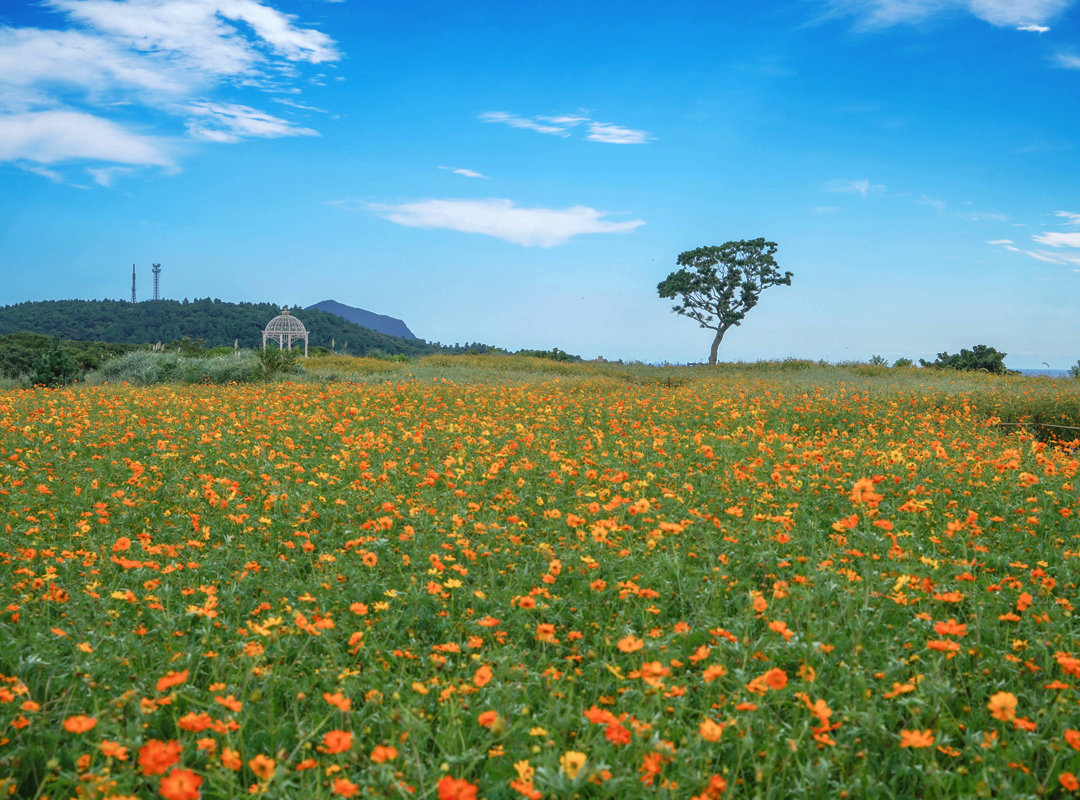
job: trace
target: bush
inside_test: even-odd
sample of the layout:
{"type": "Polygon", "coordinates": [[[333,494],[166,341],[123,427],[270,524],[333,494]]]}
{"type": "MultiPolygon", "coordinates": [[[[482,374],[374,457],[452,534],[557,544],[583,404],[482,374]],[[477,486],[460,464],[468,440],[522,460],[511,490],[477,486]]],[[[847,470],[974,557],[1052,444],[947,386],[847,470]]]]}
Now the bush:
{"type": "Polygon", "coordinates": [[[1070,377],[1076,379],[1080,379],[1080,359],[1076,364],[1070,367],[1068,373],[1070,377]]]}
{"type": "Polygon", "coordinates": [[[980,344],[975,346],[972,350],[962,349],[959,354],[951,355],[946,352],[938,353],[936,361],[930,362],[920,358],[920,364],[924,367],[934,367],[968,371],[983,371],[995,374],[1006,374],[1010,372],[1004,365],[1004,359],[1007,354],[999,352],[995,348],[980,344]]]}
{"type": "Polygon", "coordinates": [[[913,366],[914,362],[908,358],[903,357],[896,359],[892,366],[895,368],[904,368],[913,366]]]}
{"type": "Polygon", "coordinates": [[[31,384],[53,387],[72,383],[77,377],[80,371],[78,364],[72,354],[63,346],[58,338],[54,338],[49,347],[36,361],[30,377],[31,384]]]}
{"type": "Polygon", "coordinates": [[[184,384],[207,383],[253,382],[263,379],[264,371],[259,359],[250,351],[240,351],[237,355],[185,358],[174,352],[137,351],[108,362],[90,379],[95,381],[124,382],[137,385],[148,385],[164,383],[180,383],[184,384]]]}
{"type": "Polygon", "coordinates": [[[875,354],[870,357],[868,364],[872,366],[888,366],[888,362],[886,358],[882,356],[875,354]]]}

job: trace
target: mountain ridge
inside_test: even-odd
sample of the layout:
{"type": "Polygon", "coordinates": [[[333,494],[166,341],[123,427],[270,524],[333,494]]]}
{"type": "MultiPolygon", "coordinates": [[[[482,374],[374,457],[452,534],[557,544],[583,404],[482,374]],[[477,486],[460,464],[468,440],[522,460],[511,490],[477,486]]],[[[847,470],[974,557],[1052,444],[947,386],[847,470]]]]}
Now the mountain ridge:
{"type": "Polygon", "coordinates": [[[345,304],[329,298],[309,306],[304,310],[316,310],[335,315],[361,327],[367,328],[388,335],[410,340],[418,339],[403,320],[345,304]]]}

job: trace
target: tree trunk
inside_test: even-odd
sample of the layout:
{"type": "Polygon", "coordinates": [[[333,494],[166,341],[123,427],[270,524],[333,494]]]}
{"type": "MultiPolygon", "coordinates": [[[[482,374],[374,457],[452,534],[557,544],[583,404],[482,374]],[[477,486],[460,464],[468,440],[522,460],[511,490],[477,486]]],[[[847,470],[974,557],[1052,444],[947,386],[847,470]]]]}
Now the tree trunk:
{"type": "Polygon", "coordinates": [[[718,349],[726,331],[726,329],[717,329],[716,335],[711,346],[709,361],[709,365],[714,365],[716,364],[718,349]]]}

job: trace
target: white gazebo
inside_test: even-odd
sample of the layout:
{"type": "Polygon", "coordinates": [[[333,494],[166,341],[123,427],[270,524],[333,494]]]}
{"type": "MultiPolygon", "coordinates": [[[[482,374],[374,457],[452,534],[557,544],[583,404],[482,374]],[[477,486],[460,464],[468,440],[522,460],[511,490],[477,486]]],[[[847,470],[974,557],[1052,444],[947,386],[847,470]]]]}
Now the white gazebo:
{"type": "Polygon", "coordinates": [[[304,340],[304,356],[308,357],[308,344],[309,334],[302,322],[290,314],[288,307],[282,309],[282,314],[272,319],[267,325],[263,333],[263,349],[265,350],[268,341],[273,341],[278,343],[280,349],[291,349],[293,341],[304,340]]]}

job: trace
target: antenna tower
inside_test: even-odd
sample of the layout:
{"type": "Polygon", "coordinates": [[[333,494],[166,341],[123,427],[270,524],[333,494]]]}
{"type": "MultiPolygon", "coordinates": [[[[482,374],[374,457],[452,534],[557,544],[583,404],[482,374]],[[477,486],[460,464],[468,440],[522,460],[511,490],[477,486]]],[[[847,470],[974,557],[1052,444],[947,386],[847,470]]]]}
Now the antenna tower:
{"type": "Polygon", "coordinates": [[[132,269],[132,278],[131,301],[133,304],[136,303],[136,283],[135,264],[133,264],[132,269]]]}
{"type": "Polygon", "coordinates": [[[159,300],[159,277],[161,270],[161,265],[155,262],[152,266],[152,270],[154,277],[153,294],[153,298],[155,301],[159,300]]]}

